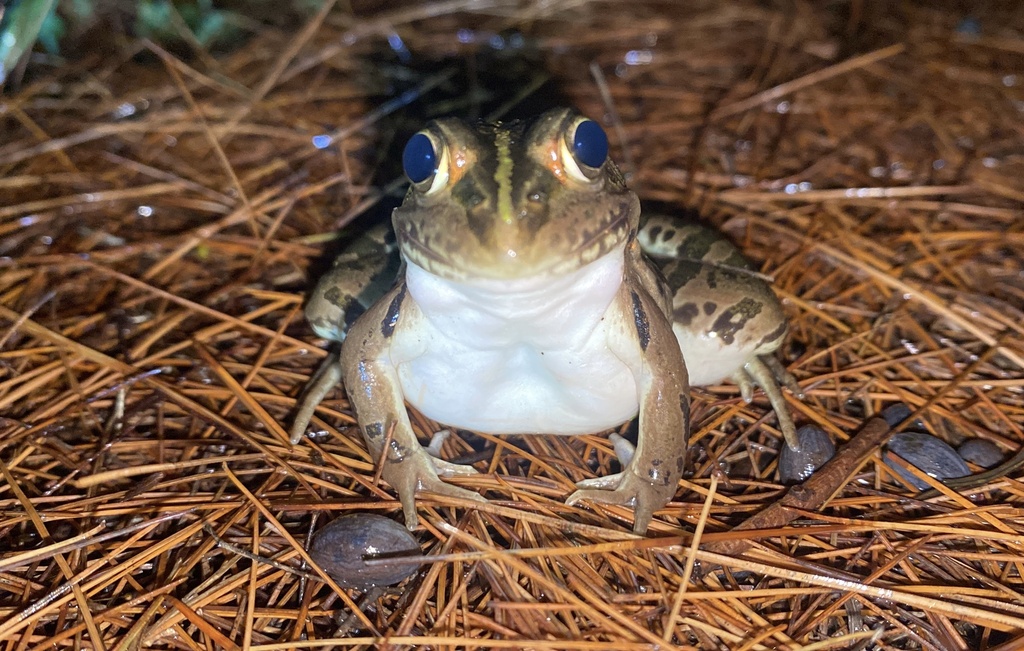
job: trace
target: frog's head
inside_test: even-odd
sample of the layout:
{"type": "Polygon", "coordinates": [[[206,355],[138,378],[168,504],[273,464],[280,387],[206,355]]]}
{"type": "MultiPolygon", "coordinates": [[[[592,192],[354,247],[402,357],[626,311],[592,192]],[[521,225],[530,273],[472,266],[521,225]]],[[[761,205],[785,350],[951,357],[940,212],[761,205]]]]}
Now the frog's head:
{"type": "Polygon", "coordinates": [[[453,280],[482,279],[508,279],[567,274],[622,246],[636,234],[640,207],[636,195],[626,188],[622,175],[608,157],[608,139],[599,124],[565,108],[546,112],[533,121],[491,124],[472,124],[452,118],[433,121],[409,140],[402,159],[411,187],[402,205],[394,211],[393,220],[399,244],[406,259],[434,274],[453,280]]]}

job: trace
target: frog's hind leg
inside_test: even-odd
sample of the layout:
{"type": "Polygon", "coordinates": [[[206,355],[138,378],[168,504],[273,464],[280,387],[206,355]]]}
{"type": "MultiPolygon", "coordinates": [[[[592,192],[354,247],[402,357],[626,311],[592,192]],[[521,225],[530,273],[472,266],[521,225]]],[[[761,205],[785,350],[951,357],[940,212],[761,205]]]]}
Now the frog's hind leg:
{"type": "Polygon", "coordinates": [[[745,402],[752,402],[755,383],[763,389],[777,415],[780,428],[789,447],[796,449],[796,428],[780,388],[780,383],[802,399],[803,393],[793,377],[773,355],[787,333],[783,310],[769,283],[750,260],[718,231],[673,216],[653,215],[647,219],[637,236],[642,249],[656,260],[671,292],[670,312],[689,372],[691,384],[701,386],[716,383],[728,376],[736,383],[745,402]]]}
{"type": "Polygon", "coordinates": [[[387,225],[377,225],[360,235],[342,249],[331,267],[320,279],[305,308],[306,319],[320,337],[339,342],[344,340],[348,330],[356,320],[390,290],[401,273],[402,263],[394,238],[387,225]]]}
{"type": "MultiPolygon", "coordinates": [[[[310,325],[319,336],[330,341],[341,342],[345,339],[349,327],[392,287],[402,265],[393,234],[387,224],[379,224],[368,229],[346,245],[336,258],[330,270],[321,277],[305,308],[305,315],[310,325]]],[[[342,371],[339,364],[339,352],[330,353],[303,389],[295,419],[290,429],[290,441],[294,445],[300,441],[319,403],[342,378],[342,371]]]]}
{"type": "Polygon", "coordinates": [[[646,218],[637,235],[637,240],[646,254],[657,260],[678,260],[754,272],[755,268],[752,262],[745,257],[740,250],[716,230],[682,218],[659,214],[655,214],[646,218]]]}
{"type": "Polygon", "coordinates": [[[771,372],[777,380],[797,397],[802,400],[806,397],[802,388],[797,382],[795,378],[773,353],[769,353],[761,356],[761,360],[767,365],[771,372]]]}
{"type": "Polygon", "coordinates": [[[294,445],[300,441],[317,407],[326,396],[339,382],[342,376],[338,351],[330,353],[317,370],[304,390],[290,432],[290,442],[294,445]]]}
{"type": "Polygon", "coordinates": [[[801,398],[804,394],[794,379],[771,354],[752,357],[732,378],[739,386],[744,400],[749,403],[752,399],[752,384],[756,383],[765,393],[775,412],[779,422],[779,426],[788,447],[795,451],[799,449],[795,425],[779,385],[780,381],[801,398]]]}
{"type": "MultiPolygon", "coordinates": [[[[805,393],[794,377],[776,357],[773,353],[759,355],[759,360],[767,366],[772,376],[801,400],[805,398],[805,393]]],[[[731,378],[738,386],[742,397],[745,402],[749,403],[753,400],[754,382],[748,373],[741,371],[731,378]]]]}

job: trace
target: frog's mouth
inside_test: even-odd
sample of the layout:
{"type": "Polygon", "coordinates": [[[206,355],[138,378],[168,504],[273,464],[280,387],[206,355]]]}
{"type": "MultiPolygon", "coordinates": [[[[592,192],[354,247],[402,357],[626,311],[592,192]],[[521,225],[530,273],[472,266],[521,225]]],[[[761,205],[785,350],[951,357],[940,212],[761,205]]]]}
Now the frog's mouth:
{"type": "Polygon", "coordinates": [[[426,242],[408,230],[397,229],[398,241],[403,257],[430,272],[448,279],[462,281],[476,279],[509,280],[534,277],[549,278],[566,275],[612,252],[620,256],[624,244],[630,239],[630,219],[633,211],[629,205],[622,205],[602,227],[586,235],[582,242],[570,248],[561,246],[558,239],[543,239],[543,232],[531,240],[520,242],[480,244],[471,237],[446,239],[443,246],[426,242]]]}
{"type": "Polygon", "coordinates": [[[629,222],[632,211],[628,205],[622,205],[610,222],[594,233],[575,249],[574,255],[581,259],[586,258],[589,251],[595,251],[587,261],[591,261],[624,243],[630,238],[629,227],[629,222]]]}

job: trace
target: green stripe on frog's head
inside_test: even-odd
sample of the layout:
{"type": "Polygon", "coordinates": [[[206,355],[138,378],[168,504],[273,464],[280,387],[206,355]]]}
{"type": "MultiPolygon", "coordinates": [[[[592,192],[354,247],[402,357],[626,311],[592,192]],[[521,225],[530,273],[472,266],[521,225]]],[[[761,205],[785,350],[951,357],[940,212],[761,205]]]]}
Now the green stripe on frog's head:
{"type": "Polygon", "coordinates": [[[577,127],[586,120],[568,109],[559,109],[545,113],[531,122],[469,123],[450,118],[431,122],[423,131],[434,145],[439,166],[433,175],[412,186],[402,206],[394,211],[394,225],[404,257],[435,274],[457,280],[518,278],[567,273],[598,258],[625,243],[637,227],[639,204],[610,160],[591,168],[576,160],[573,137],[577,127]]]}
{"type": "Polygon", "coordinates": [[[508,226],[514,226],[512,199],[512,183],[514,164],[511,153],[511,133],[505,129],[496,129],[494,135],[495,163],[494,179],[497,196],[497,214],[500,221],[508,226]]]}

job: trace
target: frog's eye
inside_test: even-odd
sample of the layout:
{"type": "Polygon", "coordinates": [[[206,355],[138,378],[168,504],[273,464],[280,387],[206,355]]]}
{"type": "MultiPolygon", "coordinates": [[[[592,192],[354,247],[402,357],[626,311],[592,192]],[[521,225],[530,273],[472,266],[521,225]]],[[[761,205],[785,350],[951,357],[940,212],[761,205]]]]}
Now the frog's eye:
{"type": "Polygon", "coordinates": [[[609,146],[607,136],[602,128],[597,122],[587,119],[580,119],[575,125],[574,129],[567,130],[566,137],[566,149],[570,156],[563,156],[563,162],[568,173],[578,181],[589,182],[595,178],[607,159],[609,146]]]}
{"type": "Polygon", "coordinates": [[[426,194],[431,194],[444,187],[448,180],[447,163],[447,153],[445,147],[425,131],[420,131],[411,137],[404,148],[402,159],[404,172],[417,190],[426,194]]]}
{"type": "Polygon", "coordinates": [[[609,146],[607,137],[603,129],[597,122],[590,120],[585,120],[578,125],[575,131],[573,141],[573,155],[579,163],[592,168],[598,168],[602,166],[608,155],[609,146]]]}

